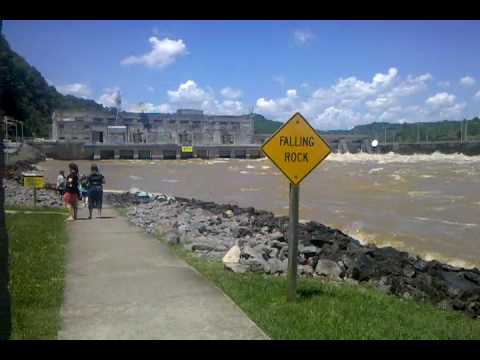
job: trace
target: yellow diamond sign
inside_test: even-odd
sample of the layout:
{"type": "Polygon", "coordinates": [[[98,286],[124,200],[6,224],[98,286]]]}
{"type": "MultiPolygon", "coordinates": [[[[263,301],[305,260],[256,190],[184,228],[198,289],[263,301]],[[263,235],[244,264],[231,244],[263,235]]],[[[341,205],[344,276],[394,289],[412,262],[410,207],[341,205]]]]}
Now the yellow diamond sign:
{"type": "Polygon", "coordinates": [[[297,185],[317,166],[332,152],[328,145],[317,133],[300,113],[297,112],[278,130],[263,144],[262,150],[265,154],[282,172],[293,184],[297,185]]]}

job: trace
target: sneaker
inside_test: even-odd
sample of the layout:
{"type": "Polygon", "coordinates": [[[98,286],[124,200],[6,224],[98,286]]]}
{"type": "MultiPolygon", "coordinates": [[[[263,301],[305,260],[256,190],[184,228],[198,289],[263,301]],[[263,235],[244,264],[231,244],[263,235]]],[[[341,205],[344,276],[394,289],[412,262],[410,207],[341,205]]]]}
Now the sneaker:
{"type": "Polygon", "coordinates": [[[70,216],[64,221],[74,221],[74,218],[71,216],[70,216]]]}

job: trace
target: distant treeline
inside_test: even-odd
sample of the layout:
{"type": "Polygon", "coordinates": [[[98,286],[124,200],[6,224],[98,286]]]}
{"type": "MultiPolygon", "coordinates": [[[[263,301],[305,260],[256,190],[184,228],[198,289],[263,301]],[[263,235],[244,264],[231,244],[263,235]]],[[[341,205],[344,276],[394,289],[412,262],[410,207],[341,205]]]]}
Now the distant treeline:
{"type": "MultiPolygon", "coordinates": [[[[461,121],[447,121],[415,123],[395,124],[383,122],[376,122],[368,124],[355,126],[352,130],[342,130],[320,131],[320,134],[359,135],[364,135],[371,138],[375,138],[382,142],[385,140],[385,134],[387,142],[402,142],[402,143],[419,141],[423,142],[428,141],[441,141],[472,140],[480,140],[480,118],[476,117],[472,119],[461,121]],[[465,136],[465,123],[467,123],[466,128],[467,136],[465,136]],[[461,132],[463,132],[463,136],[461,139],[461,132]]],[[[282,126],[281,122],[269,120],[260,115],[255,114],[255,133],[272,133],[282,126]]]]}
{"type": "Polygon", "coordinates": [[[476,117],[470,120],[456,121],[423,122],[415,123],[396,124],[386,123],[373,123],[354,127],[348,134],[357,134],[366,135],[373,138],[376,138],[383,142],[386,134],[386,141],[391,142],[412,143],[418,141],[424,142],[427,141],[444,141],[471,140],[480,140],[480,118],[476,117]]]}
{"type": "Polygon", "coordinates": [[[59,93],[54,87],[49,85],[40,73],[34,67],[30,65],[20,56],[12,50],[2,34],[0,37],[0,116],[7,115],[19,120],[24,121],[24,136],[47,137],[52,114],[55,109],[74,109],[97,110],[104,110],[104,107],[92,100],[81,99],[70,95],[65,96],[59,93]]]}

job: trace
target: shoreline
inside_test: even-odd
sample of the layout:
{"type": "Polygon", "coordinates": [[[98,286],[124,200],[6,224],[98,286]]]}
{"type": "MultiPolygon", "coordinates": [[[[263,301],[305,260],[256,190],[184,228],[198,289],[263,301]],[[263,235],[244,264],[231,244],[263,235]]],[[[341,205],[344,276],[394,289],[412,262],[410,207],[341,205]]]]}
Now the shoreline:
{"type": "MultiPolygon", "coordinates": [[[[286,275],[288,254],[287,235],[288,216],[276,216],[270,212],[253,208],[170,196],[163,194],[133,193],[105,193],[105,201],[116,207],[127,208],[126,215],[130,222],[174,245],[179,245],[201,257],[218,261],[223,259],[226,268],[237,273],[252,272],[281,276],[286,275]]],[[[390,247],[380,248],[373,244],[362,245],[359,241],[338,230],[314,221],[299,223],[299,245],[298,272],[300,276],[324,278],[335,281],[371,284],[381,291],[398,296],[432,303],[441,308],[461,311],[472,317],[480,318],[480,268],[469,269],[456,267],[434,260],[428,261],[418,256],[390,247]]]]}
{"type": "MultiPolygon", "coordinates": [[[[223,260],[226,268],[237,273],[252,272],[268,274],[272,276],[285,276],[287,269],[288,248],[287,239],[288,216],[276,216],[271,212],[252,208],[159,194],[146,193],[133,188],[133,193],[116,190],[105,190],[104,201],[117,208],[127,208],[126,216],[129,221],[152,235],[160,237],[168,243],[180,246],[202,258],[219,261],[223,260]]],[[[365,244],[337,229],[332,228],[315,221],[305,220],[299,223],[299,244],[298,275],[342,282],[367,283],[384,292],[405,298],[411,298],[432,303],[443,309],[457,310],[475,318],[480,318],[480,269],[456,267],[436,260],[426,260],[416,255],[390,247],[378,247],[373,244],[365,244]]],[[[5,206],[31,206],[32,192],[11,179],[5,179],[5,206]]],[[[42,189],[37,192],[38,207],[63,207],[63,203],[54,190],[42,189]]]]}

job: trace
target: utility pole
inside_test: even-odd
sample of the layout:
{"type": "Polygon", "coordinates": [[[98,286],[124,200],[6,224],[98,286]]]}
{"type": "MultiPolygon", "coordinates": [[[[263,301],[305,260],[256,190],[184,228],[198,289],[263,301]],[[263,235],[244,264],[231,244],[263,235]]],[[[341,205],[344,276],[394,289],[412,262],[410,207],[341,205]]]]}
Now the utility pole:
{"type": "MultiPolygon", "coordinates": [[[[4,205],[5,191],[3,185],[3,175],[0,178],[0,340],[9,340],[11,333],[11,299],[9,285],[10,274],[9,273],[9,237],[6,229],[4,205]]],[[[0,168],[3,169],[5,164],[4,151],[4,145],[3,141],[0,141],[0,168]]]]}
{"type": "Polygon", "coordinates": [[[461,121],[460,124],[460,142],[463,143],[463,128],[462,124],[463,125],[461,121]]]}
{"type": "Polygon", "coordinates": [[[465,132],[464,137],[464,142],[468,142],[468,121],[469,120],[465,119],[464,132],[465,132]]]}

